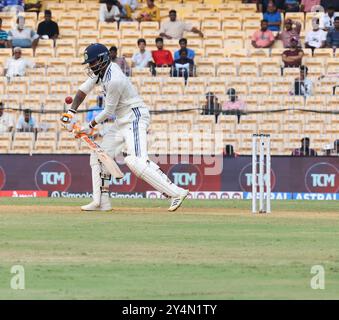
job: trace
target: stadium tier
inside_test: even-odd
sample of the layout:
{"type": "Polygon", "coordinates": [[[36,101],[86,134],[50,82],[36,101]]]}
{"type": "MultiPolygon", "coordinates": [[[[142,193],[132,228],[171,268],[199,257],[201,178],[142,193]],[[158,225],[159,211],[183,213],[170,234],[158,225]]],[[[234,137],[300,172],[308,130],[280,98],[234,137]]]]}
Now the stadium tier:
{"type": "MultiPolygon", "coordinates": [[[[251,150],[251,133],[270,133],[272,137],[272,154],[291,154],[291,150],[297,147],[302,136],[310,136],[313,146],[320,155],[324,147],[339,137],[339,125],[338,114],[334,112],[337,108],[339,100],[336,89],[338,77],[321,77],[339,72],[339,53],[331,48],[311,49],[303,48],[304,53],[302,64],[308,67],[308,76],[313,81],[312,95],[308,97],[291,95],[294,90],[294,82],[300,73],[299,68],[282,68],[282,55],[285,50],[281,41],[276,41],[271,48],[254,48],[252,44],[252,34],[259,29],[263,14],[257,11],[256,5],[234,1],[211,0],[197,1],[155,1],[160,10],[161,22],[124,21],[119,24],[99,21],[99,1],[43,1],[43,8],[51,10],[53,19],[59,24],[60,35],[56,42],[40,39],[37,49],[22,49],[22,56],[35,63],[37,67],[28,69],[24,77],[1,77],[0,96],[6,111],[12,115],[16,123],[23,109],[31,109],[37,124],[38,134],[18,132],[0,134],[1,143],[0,152],[21,153],[87,153],[88,149],[79,142],[75,143],[70,135],[62,131],[59,122],[60,113],[65,110],[64,97],[75,93],[78,87],[87,78],[81,64],[84,50],[90,43],[99,42],[109,47],[115,45],[118,49],[118,56],[123,56],[131,66],[132,56],[137,50],[137,39],[146,38],[148,50],[156,50],[155,38],[159,36],[160,25],[166,20],[171,9],[175,9],[180,19],[190,23],[205,34],[202,39],[198,33],[186,32],[185,37],[188,41],[188,47],[195,51],[195,76],[187,79],[170,77],[170,68],[157,68],[157,75],[153,77],[150,68],[132,68],[131,80],[138,89],[153,114],[149,142],[150,153],[221,154],[225,144],[233,144],[239,154],[249,154],[251,150]],[[227,90],[234,88],[246,107],[239,120],[235,114],[203,115],[202,109],[206,101],[206,93],[213,92],[222,104],[228,100],[227,90]]],[[[303,47],[306,35],[312,28],[312,18],[321,16],[320,12],[287,12],[282,19],[291,19],[301,24],[300,39],[303,47]]],[[[25,25],[35,30],[43,19],[43,13],[24,12],[25,25]]],[[[16,14],[0,12],[3,29],[7,31],[15,27],[16,14]]],[[[12,56],[10,48],[0,48],[0,72],[3,76],[7,60],[12,56]]],[[[173,52],[179,49],[178,40],[165,39],[164,47],[173,52]]],[[[96,104],[96,96],[101,93],[99,89],[86,98],[86,109],[96,104]]],[[[138,15],[146,5],[146,1],[139,1],[140,5],[134,14],[138,15]]],[[[79,118],[85,122],[85,113],[81,113],[79,118]]]]}

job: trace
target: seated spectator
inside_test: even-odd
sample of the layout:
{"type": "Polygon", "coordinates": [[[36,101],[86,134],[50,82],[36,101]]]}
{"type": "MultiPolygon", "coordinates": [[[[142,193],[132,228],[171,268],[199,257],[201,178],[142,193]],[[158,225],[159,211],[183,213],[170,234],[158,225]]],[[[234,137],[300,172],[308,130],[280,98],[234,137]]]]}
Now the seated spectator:
{"type": "Polygon", "coordinates": [[[169,21],[162,22],[160,30],[160,37],[162,37],[168,39],[179,39],[183,37],[185,31],[190,32],[192,32],[200,35],[200,37],[203,37],[203,33],[195,27],[193,27],[190,23],[186,23],[182,21],[177,20],[177,13],[174,9],[169,12],[169,21]]]}
{"type": "Polygon", "coordinates": [[[275,4],[273,3],[269,3],[267,10],[268,11],[263,14],[263,19],[267,21],[268,25],[268,30],[273,31],[280,31],[281,23],[281,13],[277,11],[277,8],[275,4]]]}
{"type": "Polygon", "coordinates": [[[99,95],[97,96],[96,105],[94,106],[89,108],[86,115],[86,122],[90,122],[95,119],[96,115],[97,115],[102,111],[103,107],[103,96],[99,95]]]}
{"type": "Polygon", "coordinates": [[[290,44],[291,42],[291,48],[287,50],[285,50],[282,54],[282,59],[284,63],[284,67],[291,67],[298,68],[301,66],[304,53],[302,49],[298,47],[298,39],[296,38],[292,38],[290,44]]]}
{"type": "Polygon", "coordinates": [[[21,16],[20,15],[17,19],[17,26],[16,28],[9,31],[8,33],[9,47],[11,48],[15,47],[28,48],[32,48],[34,54],[38,43],[39,37],[39,35],[33,30],[31,28],[25,27],[25,18],[21,16]]]}
{"type": "Polygon", "coordinates": [[[16,12],[16,13],[25,11],[24,10],[24,5],[23,0],[2,0],[1,3],[1,7],[3,12],[16,12]]]}
{"type": "Polygon", "coordinates": [[[310,148],[310,139],[307,137],[305,137],[301,139],[301,148],[298,148],[293,150],[291,155],[294,156],[317,156],[317,152],[313,149],[310,148]]]}
{"type": "Polygon", "coordinates": [[[138,1],[136,0],[118,0],[115,5],[119,8],[120,14],[120,20],[125,21],[131,21],[132,19],[132,15],[138,7],[138,1]]]}
{"type": "Polygon", "coordinates": [[[150,67],[150,63],[152,60],[152,55],[150,51],[146,50],[146,40],[144,39],[139,39],[137,43],[139,48],[139,52],[133,54],[132,59],[132,65],[133,69],[134,67],[138,69],[150,67]]]}
{"type": "Polygon", "coordinates": [[[130,67],[127,62],[125,58],[126,57],[117,57],[117,52],[118,50],[116,46],[113,46],[109,49],[111,61],[119,65],[121,69],[126,76],[130,76],[131,75],[131,71],[130,67]]]}
{"type": "Polygon", "coordinates": [[[167,50],[164,49],[164,45],[163,38],[159,37],[155,39],[157,50],[152,51],[152,57],[156,67],[171,67],[173,64],[173,57],[171,51],[167,50]]]}
{"type": "Polygon", "coordinates": [[[295,79],[294,83],[293,94],[295,95],[308,97],[307,96],[312,96],[313,84],[311,80],[307,78],[308,72],[308,67],[307,67],[303,65],[301,66],[300,67],[300,75],[299,77],[295,79]]]}
{"type": "Polygon", "coordinates": [[[52,14],[50,10],[45,10],[44,15],[45,20],[40,22],[38,26],[37,32],[40,38],[45,39],[53,39],[54,43],[57,38],[58,38],[59,34],[59,29],[58,24],[54,21],[52,19],[52,14]]]}
{"type": "Polygon", "coordinates": [[[301,46],[300,41],[301,23],[294,21],[290,19],[286,19],[284,23],[285,29],[285,30],[280,33],[277,34],[276,38],[277,40],[281,40],[283,43],[284,48],[289,48],[291,47],[291,43],[290,43],[292,38],[297,38],[299,46],[301,46]]]}
{"type": "Polygon", "coordinates": [[[14,125],[14,121],[13,117],[9,113],[5,113],[4,110],[4,106],[2,102],[0,102],[0,133],[12,132],[14,125]]]}
{"type": "Polygon", "coordinates": [[[13,57],[7,60],[5,65],[4,68],[4,76],[9,77],[25,76],[26,72],[26,68],[33,68],[37,66],[32,62],[24,58],[22,58],[22,52],[20,47],[15,47],[13,51],[13,57]]]}
{"type": "Polygon", "coordinates": [[[237,116],[238,123],[240,123],[241,111],[245,110],[246,105],[245,104],[242,100],[238,99],[238,97],[234,88],[230,88],[229,90],[228,88],[227,95],[229,96],[229,100],[224,103],[222,107],[222,113],[225,114],[236,114],[237,116]]]}
{"type": "Polygon", "coordinates": [[[206,104],[202,106],[202,111],[201,115],[215,115],[215,121],[217,124],[217,120],[220,113],[221,107],[217,97],[213,92],[209,92],[205,94],[206,100],[206,104]]]}
{"type": "Polygon", "coordinates": [[[116,1],[114,0],[105,0],[105,2],[100,4],[99,13],[99,21],[101,22],[105,22],[110,23],[115,22],[120,20],[120,12],[119,8],[116,5],[116,1]]]}
{"type": "Polygon", "coordinates": [[[334,19],[334,29],[333,29],[328,32],[326,41],[327,47],[332,48],[336,47],[337,49],[339,46],[339,16],[334,19]]]}
{"type": "Polygon", "coordinates": [[[313,18],[312,22],[313,30],[308,32],[306,35],[305,43],[305,47],[307,48],[311,48],[314,53],[314,49],[327,47],[326,46],[326,37],[327,33],[323,30],[319,28],[319,19],[317,18],[313,18]]]}
{"type": "Polygon", "coordinates": [[[234,148],[233,145],[227,144],[226,146],[225,144],[225,149],[223,151],[223,156],[226,157],[231,157],[231,158],[239,156],[239,154],[234,152],[234,148]]]}
{"type": "Polygon", "coordinates": [[[333,30],[334,28],[334,20],[338,15],[335,11],[333,7],[329,7],[323,15],[321,16],[320,21],[320,28],[324,30],[325,31],[333,30]]]}
{"type": "Polygon", "coordinates": [[[0,17],[0,48],[6,48],[8,44],[7,45],[8,41],[8,33],[4,30],[2,30],[2,20],[0,17]]]}
{"type": "Polygon", "coordinates": [[[264,13],[267,12],[269,4],[274,3],[276,6],[279,12],[284,12],[284,0],[274,0],[276,1],[268,0],[256,0],[257,6],[257,11],[260,12],[264,13]]]}
{"type": "Polygon", "coordinates": [[[160,9],[154,4],[154,0],[147,0],[147,7],[143,9],[136,19],[138,22],[147,21],[153,21],[160,22],[160,9]]]}
{"type": "Polygon", "coordinates": [[[194,77],[195,75],[195,69],[194,62],[192,59],[188,58],[188,54],[187,49],[184,48],[180,50],[180,58],[174,61],[174,63],[171,70],[171,76],[174,77],[184,77],[185,81],[185,85],[187,82],[188,77],[194,77]]]}
{"type": "Polygon", "coordinates": [[[339,12],[339,4],[338,0],[321,0],[321,1],[320,5],[326,10],[330,7],[334,8],[334,11],[339,12]]]}
{"type": "Polygon", "coordinates": [[[24,8],[26,12],[36,12],[38,15],[41,9],[42,5],[41,1],[37,0],[24,0],[24,8]]]}
{"type": "Polygon", "coordinates": [[[300,10],[299,5],[300,7],[300,0],[285,0],[284,3],[284,8],[285,12],[299,12],[300,10]]]}
{"type": "Polygon", "coordinates": [[[175,51],[174,56],[174,60],[176,60],[180,58],[180,51],[182,49],[186,49],[187,51],[187,57],[190,59],[194,60],[195,56],[195,51],[191,49],[187,48],[187,39],[183,38],[179,40],[180,50],[179,50],[175,51]]]}
{"type": "Polygon", "coordinates": [[[262,20],[261,23],[261,30],[256,31],[252,36],[251,41],[252,39],[252,46],[255,48],[270,48],[273,44],[275,39],[273,34],[272,31],[268,30],[268,24],[267,20],[262,20]]]}
{"type": "Polygon", "coordinates": [[[316,6],[320,5],[320,0],[301,0],[301,4],[300,9],[301,12],[312,12],[312,8],[316,6]]]}
{"type": "Polygon", "coordinates": [[[18,122],[16,126],[16,130],[19,132],[34,132],[36,135],[38,127],[34,117],[32,116],[32,112],[30,109],[26,109],[24,110],[23,111],[23,115],[20,116],[18,120],[18,122]]]}

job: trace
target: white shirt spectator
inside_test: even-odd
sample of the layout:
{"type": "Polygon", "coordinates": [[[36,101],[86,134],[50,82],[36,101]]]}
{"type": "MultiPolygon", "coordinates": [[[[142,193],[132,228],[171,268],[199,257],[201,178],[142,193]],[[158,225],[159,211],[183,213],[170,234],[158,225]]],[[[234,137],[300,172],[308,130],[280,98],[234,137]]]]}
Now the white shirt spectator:
{"type": "Polygon", "coordinates": [[[133,62],[135,67],[138,68],[144,68],[148,67],[148,64],[151,60],[152,62],[152,56],[151,52],[146,50],[144,53],[139,52],[135,53],[132,57],[132,62],[133,62]]]}
{"type": "Polygon", "coordinates": [[[168,20],[168,21],[161,23],[161,25],[160,34],[164,33],[174,39],[178,39],[183,38],[184,33],[185,31],[190,32],[193,28],[192,24],[177,20],[176,21],[172,21],[168,20]]]}
{"type": "Polygon", "coordinates": [[[8,40],[13,42],[12,43],[13,48],[14,47],[18,46],[23,48],[23,47],[27,48],[31,47],[33,41],[39,38],[39,36],[35,31],[30,28],[24,27],[24,29],[22,30],[18,30],[18,28],[13,29],[8,32],[8,40]]]}
{"type": "Polygon", "coordinates": [[[0,115],[0,134],[2,133],[9,132],[9,131],[10,128],[14,128],[15,125],[14,122],[13,116],[7,113],[3,113],[1,117],[0,115]]]}
{"type": "Polygon", "coordinates": [[[26,70],[26,68],[34,68],[35,64],[32,62],[23,58],[16,59],[12,58],[11,58],[6,61],[5,69],[7,70],[6,76],[9,77],[21,76],[25,76],[26,70]]]}
{"type": "Polygon", "coordinates": [[[326,42],[326,40],[327,32],[321,29],[319,29],[316,31],[313,30],[308,32],[305,39],[305,43],[309,43],[307,44],[313,47],[318,48],[319,48],[322,46],[322,42],[326,42]]]}
{"type": "Polygon", "coordinates": [[[24,132],[33,132],[35,128],[36,129],[38,128],[37,124],[33,116],[30,117],[29,122],[26,122],[23,115],[22,114],[19,118],[16,128],[17,130],[21,130],[24,132]]]}
{"type": "Polygon", "coordinates": [[[113,5],[110,11],[109,12],[105,3],[102,4],[100,4],[99,19],[100,22],[104,22],[108,19],[114,18],[116,21],[120,21],[119,20],[120,11],[118,7],[113,5]]]}
{"type": "Polygon", "coordinates": [[[334,21],[335,17],[339,16],[338,13],[335,12],[332,18],[329,17],[328,13],[324,13],[320,19],[319,23],[320,29],[329,29],[334,28],[334,21]]]}

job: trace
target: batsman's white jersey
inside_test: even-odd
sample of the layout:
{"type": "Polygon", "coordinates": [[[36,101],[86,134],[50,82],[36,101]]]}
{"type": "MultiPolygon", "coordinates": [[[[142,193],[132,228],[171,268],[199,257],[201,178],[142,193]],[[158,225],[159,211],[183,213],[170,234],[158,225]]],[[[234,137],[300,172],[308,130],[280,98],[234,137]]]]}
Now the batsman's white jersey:
{"type": "MultiPolygon", "coordinates": [[[[150,116],[149,111],[142,99],[128,77],[127,78],[118,65],[114,63],[109,64],[102,79],[94,78],[90,78],[78,88],[87,95],[96,85],[102,85],[105,98],[105,109],[95,117],[95,122],[100,123],[115,114],[116,119],[108,131],[103,135],[103,139],[100,145],[110,156],[114,157],[120,153],[123,149],[127,154],[125,161],[127,165],[136,176],[141,178],[151,185],[157,190],[173,199],[169,211],[173,211],[177,209],[188,194],[188,190],[185,190],[173,184],[157,165],[148,158],[147,145],[147,131],[150,121],[150,116]]],[[[98,159],[95,153],[91,153],[90,164],[92,168],[93,196],[93,203],[83,207],[83,210],[92,210],[98,208],[104,210],[111,207],[108,200],[109,175],[98,159]]]]}

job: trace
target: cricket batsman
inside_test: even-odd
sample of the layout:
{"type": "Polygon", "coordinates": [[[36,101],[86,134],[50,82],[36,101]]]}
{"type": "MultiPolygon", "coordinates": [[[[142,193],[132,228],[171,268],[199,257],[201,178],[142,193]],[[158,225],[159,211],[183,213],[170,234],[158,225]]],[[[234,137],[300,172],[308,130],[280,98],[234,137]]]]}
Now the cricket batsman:
{"type": "MultiPolygon", "coordinates": [[[[176,211],[190,192],[177,186],[161,171],[158,165],[153,162],[148,158],[147,145],[147,131],[150,121],[150,115],[148,109],[129,79],[123,73],[118,65],[110,61],[108,49],[103,44],[96,43],[88,46],[85,50],[83,64],[88,64],[87,69],[89,77],[79,88],[67,113],[62,115],[61,119],[69,118],[68,123],[62,122],[63,126],[69,131],[73,131],[77,110],[86,97],[96,85],[101,85],[105,96],[105,107],[93,120],[79,128],[74,134],[86,133],[88,136],[92,136],[96,125],[115,115],[116,119],[112,127],[104,135],[101,144],[102,149],[113,158],[119,154],[124,147],[126,154],[125,163],[135,175],[148,183],[160,192],[172,199],[168,211],[176,211]]],[[[90,163],[92,174],[93,202],[80,208],[85,211],[106,211],[112,209],[109,197],[109,183],[111,176],[98,159],[97,155],[93,151],[90,156],[90,163]]]]}

